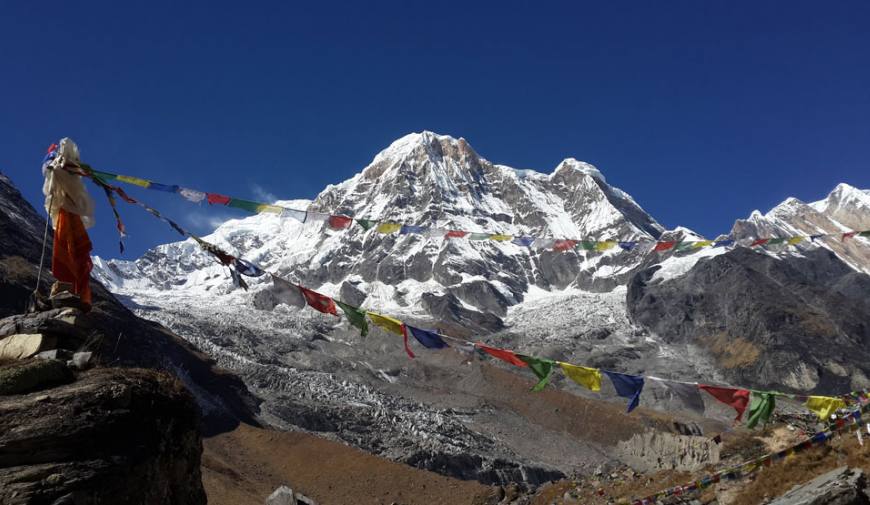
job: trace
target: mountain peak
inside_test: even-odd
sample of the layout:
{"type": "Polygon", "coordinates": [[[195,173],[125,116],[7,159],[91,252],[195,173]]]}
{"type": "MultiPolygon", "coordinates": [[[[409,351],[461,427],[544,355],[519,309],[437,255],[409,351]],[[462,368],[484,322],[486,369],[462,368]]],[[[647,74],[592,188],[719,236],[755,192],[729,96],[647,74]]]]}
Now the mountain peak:
{"type": "Polygon", "coordinates": [[[599,169],[598,169],[593,165],[576,159],[571,157],[565,159],[554,169],[554,174],[567,170],[571,170],[579,172],[585,175],[588,175],[606,184],[606,179],[599,169]]]}

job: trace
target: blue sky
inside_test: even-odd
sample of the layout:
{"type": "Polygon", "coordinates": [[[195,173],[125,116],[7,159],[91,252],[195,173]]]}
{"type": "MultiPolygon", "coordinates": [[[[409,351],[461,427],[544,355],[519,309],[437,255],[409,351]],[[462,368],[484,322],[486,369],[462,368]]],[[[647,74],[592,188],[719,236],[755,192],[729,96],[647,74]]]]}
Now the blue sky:
{"type": "MultiPolygon", "coordinates": [[[[666,227],[684,225],[711,236],[728,230],[733,221],[757,208],[765,211],[788,196],[819,200],[839,182],[870,188],[870,3],[863,1],[817,2],[699,2],[695,0],[644,2],[271,2],[6,2],[0,20],[0,93],[0,170],[10,176],[33,203],[41,203],[39,163],[47,145],[65,135],[79,142],[84,160],[98,168],[240,197],[312,198],[328,183],[337,183],[360,171],[378,151],[403,134],[424,129],[466,138],[481,155],[495,162],[548,172],[569,155],[597,165],[612,183],[627,191],[666,227]]],[[[195,207],[176,197],[134,188],[130,191],[201,234],[220,219],[244,213],[195,207]]],[[[130,232],[126,257],[135,257],[149,247],[176,239],[175,233],[135,207],[120,207],[130,232]]],[[[96,255],[118,257],[117,236],[104,199],[98,199],[98,226],[92,231],[96,255]]]]}

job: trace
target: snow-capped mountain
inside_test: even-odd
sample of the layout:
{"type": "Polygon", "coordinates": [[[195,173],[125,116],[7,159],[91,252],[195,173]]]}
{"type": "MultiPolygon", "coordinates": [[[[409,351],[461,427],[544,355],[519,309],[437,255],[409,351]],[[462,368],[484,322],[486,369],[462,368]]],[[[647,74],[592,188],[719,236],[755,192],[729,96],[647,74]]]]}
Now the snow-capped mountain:
{"type": "MultiPolygon", "coordinates": [[[[829,238],[778,248],[730,251],[722,247],[654,254],[649,249],[557,252],[505,242],[443,239],[443,230],[456,229],[525,236],[607,239],[699,240],[700,236],[683,226],[667,232],[626,193],[610,185],[597,168],[569,157],[548,174],[494,164],[479,156],[465,140],[425,132],[399,138],[352,179],[325,188],[315,199],[277,202],[282,206],[439,228],[438,236],[383,234],[357,227],[333,232],[323,221],[264,214],[227,221],[205,238],[271,271],[355,305],[435,327],[457,336],[475,335],[492,343],[555,359],[625,371],[724,382],[732,379],[804,390],[864,383],[867,377],[843,356],[826,356],[824,364],[806,358],[820,329],[843,344],[860,347],[870,336],[862,324],[823,325],[791,315],[809,310],[817,320],[848,320],[835,296],[861,297],[870,263],[870,240],[829,238]],[[776,309],[791,323],[786,336],[761,314],[737,307],[743,290],[754,289],[773,301],[818,278],[796,276],[792,270],[809,262],[835,274],[837,289],[819,288],[776,309]],[[734,362],[728,353],[726,328],[738,314],[741,329],[758,332],[764,342],[742,335],[757,357],[774,352],[776,364],[734,362]],[[781,348],[766,344],[793,338],[796,327],[807,329],[798,354],[791,340],[781,348]],[[800,369],[787,377],[776,374],[790,365],[800,369]],[[704,304],[710,292],[728,293],[704,304]]],[[[546,480],[562,472],[617,459],[607,444],[583,431],[567,437],[567,429],[505,400],[514,393],[486,368],[458,352],[433,353],[408,361],[395,337],[374,329],[365,339],[343,319],[276,303],[268,276],[252,279],[250,292],[235,289],[226,270],[190,240],[157,246],[135,261],[94,259],[94,274],[141,316],[160,321],[210,354],[218,363],[239,373],[262,400],[262,420],[278,427],[314,430],[388,457],[449,474],[491,482],[546,480]]],[[[848,229],[870,229],[869,193],[842,184],[824,200],[806,205],[791,198],[764,215],[757,213],[734,225],[734,236],[839,233],[848,229]]],[[[650,383],[648,405],[669,397],[650,383]]],[[[556,377],[553,382],[577,395],[591,395],[556,377]]],[[[860,301],[848,308],[858,315],[870,310],[860,301]]],[[[605,384],[603,398],[616,397],[605,384]]]]}

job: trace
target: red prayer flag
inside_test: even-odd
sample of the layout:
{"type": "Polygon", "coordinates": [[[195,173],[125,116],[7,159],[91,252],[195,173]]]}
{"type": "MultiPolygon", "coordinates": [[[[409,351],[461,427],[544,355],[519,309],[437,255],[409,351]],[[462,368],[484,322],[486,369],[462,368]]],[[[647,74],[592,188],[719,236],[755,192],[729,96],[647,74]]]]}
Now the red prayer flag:
{"type": "Polygon", "coordinates": [[[52,255],[52,273],[58,281],[65,282],[72,284],[72,292],[78,295],[85,309],[89,311],[91,304],[91,292],[89,283],[92,264],[90,253],[92,249],[92,244],[84,227],[80,216],[61,208],[58,213],[57,221],[55,225],[54,240],[52,255]]]}
{"type": "Polygon", "coordinates": [[[858,232],[857,231],[853,231],[851,232],[847,232],[842,234],[842,239],[840,240],[844,241],[847,239],[854,237],[858,232]]]}
{"type": "Polygon", "coordinates": [[[450,230],[446,232],[445,238],[449,239],[450,238],[461,238],[467,235],[468,232],[455,230],[450,230]]]}
{"type": "Polygon", "coordinates": [[[408,331],[407,327],[403,322],[402,327],[401,326],[404,342],[404,347],[407,354],[410,358],[415,358],[415,356],[411,349],[409,345],[408,336],[408,331]]]}
{"type": "Polygon", "coordinates": [[[351,217],[335,215],[328,217],[328,226],[335,230],[343,229],[349,226],[353,221],[351,217]]]}
{"type": "Polygon", "coordinates": [[[672,248],[676,245],[676,241],[663,241],[661,242],[657,242],[653,250],[654,251],[664,251],[668,250],[672,248]]]}
{"type": "Polygon", "coordinates": [[[230,201],[230,197],[218,194],[206,193],[208,204],[217,204],[228,205],[230,201]]]}
{"type": "Polygon", "coordinates": [[[501,349],[488,346],[480,343],[473,344],[490,355],[513,365],[521,367],[528,367],[527,363],[523,361],[513,352],[509,350],[501,349]]]}
{"type": "Polygon", "coordinates": [[[563,252],[574,248],[577,242],[573,240],[569,240],[556,240],[553,246],[553,250],[556,251],[563,252]]]}
{"type": "Polygon", "coordinates": [[[755,240],[751,243],[750,247],[754,247],[763,245],[767,243],[770,239],[768,238],[760,238],[755,240]]]}
{"type": "Polygon", "coordinates": [[[699,384],[698,387],[711,395],[719,401],[732,407],[736,410],[738,414],[735,421],[740,421],[744,412],[749,404],[750,396],[750,392],[744,389],[726,388],[699,384]]]}
{"type": "Polygon", "coordinates": [[[331,298],[306,288],[299,286],[299,288],[309,306],[323,313],[332,314],[338,316],[336,306],[334,302],[331,298]]]}

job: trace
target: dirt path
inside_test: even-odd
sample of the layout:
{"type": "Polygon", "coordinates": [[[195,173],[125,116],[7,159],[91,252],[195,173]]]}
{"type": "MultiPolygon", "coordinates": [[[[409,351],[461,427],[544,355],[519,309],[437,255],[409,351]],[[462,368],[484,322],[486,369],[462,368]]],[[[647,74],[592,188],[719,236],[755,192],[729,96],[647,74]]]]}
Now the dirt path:
{"type": "Polygon", "coordinates": [[[374,456],[344,445],[304,433],[271,431],[242,424],[233,431],[205,439],[202,467],[203,481],[210,505],[233,505],[262,504],[267,496],[280,485],[287,485],[325,505],[358,504],[399,504],[403,505],[443,503],[472,504],[477,496],[486,495],[491,489],[478,483],[453,479],[374,456]]]}

